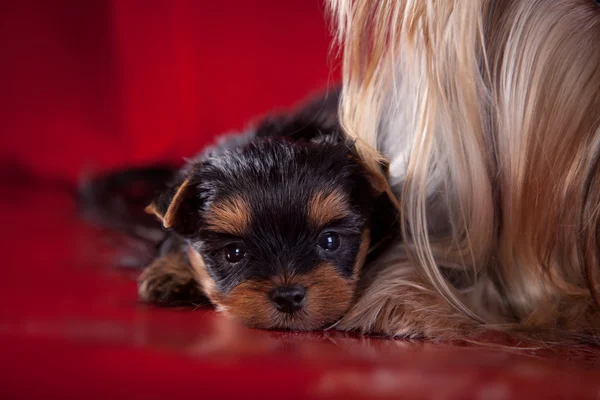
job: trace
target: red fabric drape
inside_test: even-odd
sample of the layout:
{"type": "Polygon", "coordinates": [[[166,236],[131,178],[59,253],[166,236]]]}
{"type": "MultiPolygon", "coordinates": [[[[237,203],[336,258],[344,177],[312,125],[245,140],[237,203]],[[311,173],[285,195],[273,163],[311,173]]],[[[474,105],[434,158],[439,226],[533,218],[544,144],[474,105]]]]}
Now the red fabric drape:
{"type": "Polygon", "coordinates": [[[217,134],[242,127],[252,118],[276,108],[290,106],[308,94],[335,81],[329,50],[330,39],[322,5],[319,1],[295,0],[230,1],[160,0],[95,1],[63,0],[59,2],[35,0],[4,0],[0,5],[0,131],[2,135],[0,158],[3,164],[21,164],[42,176],[75,179],[88,169],[98,170],[152,161],[177,159],[192,154],[217,134]]]}

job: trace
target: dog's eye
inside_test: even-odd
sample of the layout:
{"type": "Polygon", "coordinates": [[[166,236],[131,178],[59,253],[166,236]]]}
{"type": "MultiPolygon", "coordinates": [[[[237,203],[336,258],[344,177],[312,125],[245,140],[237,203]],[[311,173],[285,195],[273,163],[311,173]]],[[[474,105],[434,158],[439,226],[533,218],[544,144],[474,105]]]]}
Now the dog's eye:
{"type": "Polygon", "coordinates": [[[318,241],[318,245],[324,250],[329,251],[333,251],[337,250],[340,246],[341,241],[340,237],[337,233],[333,232],[326,232],[322,234],[318,241]]]}
{"type": "Polygon", "coordinates": [[[230,263],[236,263],[241,261],[246,255],[246,251],[242,244],[231,244],[224,248],[225,256],[226,260],[230,263]]]}

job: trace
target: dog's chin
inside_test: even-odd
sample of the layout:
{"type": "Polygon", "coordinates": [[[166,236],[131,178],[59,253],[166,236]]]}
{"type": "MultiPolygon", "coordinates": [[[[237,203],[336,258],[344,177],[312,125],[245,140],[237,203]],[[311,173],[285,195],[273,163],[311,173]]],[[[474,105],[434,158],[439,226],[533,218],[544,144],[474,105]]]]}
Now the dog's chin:
{"type": "Polygon", "coordinates": [[[241,315],[232,310],[225,312],[246,326],[251,328],[269,330],[307,331],[322,330],[332,325],[343,317],[344,313],[349,307],[346,305],[341,307],[345,311],[325,316],[321,315],[312,315],[307,311],[303,310],[293,313],[286,313],[280,312],[274,309],[266,313],[260,312],[254,315],[241,315]]]}

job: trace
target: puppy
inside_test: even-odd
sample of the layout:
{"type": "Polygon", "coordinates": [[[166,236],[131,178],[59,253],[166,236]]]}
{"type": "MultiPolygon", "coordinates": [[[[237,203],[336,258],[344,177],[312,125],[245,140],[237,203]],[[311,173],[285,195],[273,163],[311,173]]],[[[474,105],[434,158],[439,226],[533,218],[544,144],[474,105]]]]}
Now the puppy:
{"type": "Polygon", "coordinates": [[[394,211],[378,180],[355,153],[353,143],[345,138],[337,123],[338,94],[336,92],[310,103],[293,115],[282,115],[264,120],[250,133],[229,137],[184,165],[171,179],[146,210],[157,217],[166,231],[166,238],[161,239],[156,258],[142,273],[139,279],[139,298],[145,302],[164,306],[201,303],[208,299],[217,309],[251,327],[270,329],[314,330],[336,323],[348,310],[357,296],[358,284],[368,257],[375,257],[376,248],[381,249],[393,231],[394,211]]]}
{"type": "Polygon", "coordinates": [[[347,134],[357,140],[357,148],[366,165],[374,165],[383,157],[390,160],[389,183],[399,205],[403,236],[371,269],[376,270],[360,298],[337,327],[391,335],[442,338],[460,337],[478,328],[523,331],[530,335],[597,334],[600,327],[600,212],[600,45],[600,6],[597,0],[470,0],[466,1],[392,0],[328,0],[343,54],[343,89],[340,120],[347,134]]]}

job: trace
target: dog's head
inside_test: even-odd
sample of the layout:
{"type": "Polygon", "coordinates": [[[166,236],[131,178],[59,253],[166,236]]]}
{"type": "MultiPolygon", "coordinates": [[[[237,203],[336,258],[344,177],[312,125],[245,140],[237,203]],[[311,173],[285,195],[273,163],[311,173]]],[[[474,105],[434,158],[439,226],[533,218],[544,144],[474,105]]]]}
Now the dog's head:
{"type": "Polygon", "coordinates": [[[351,146],[333,131],[326,134],[310,125],[301,125],[307,130],[301,139],[283,134],[297,132],[299,121],[269,121],[259,131],[278,131],[280,135],[265,134],[240,147],[230,149],[191,165],[175,184],[153,203],[152,209],[162,220],[165,227],[186,238],[189,243],[190,258],[206,294],[219,309],[253,327],[307,330],[325,327],[343,316],[354,298],[358,277],[366,257],[371,238],[369,223],[375,202],[380,195],[373,185],[369,173],[354,153],[351,146]]]}

